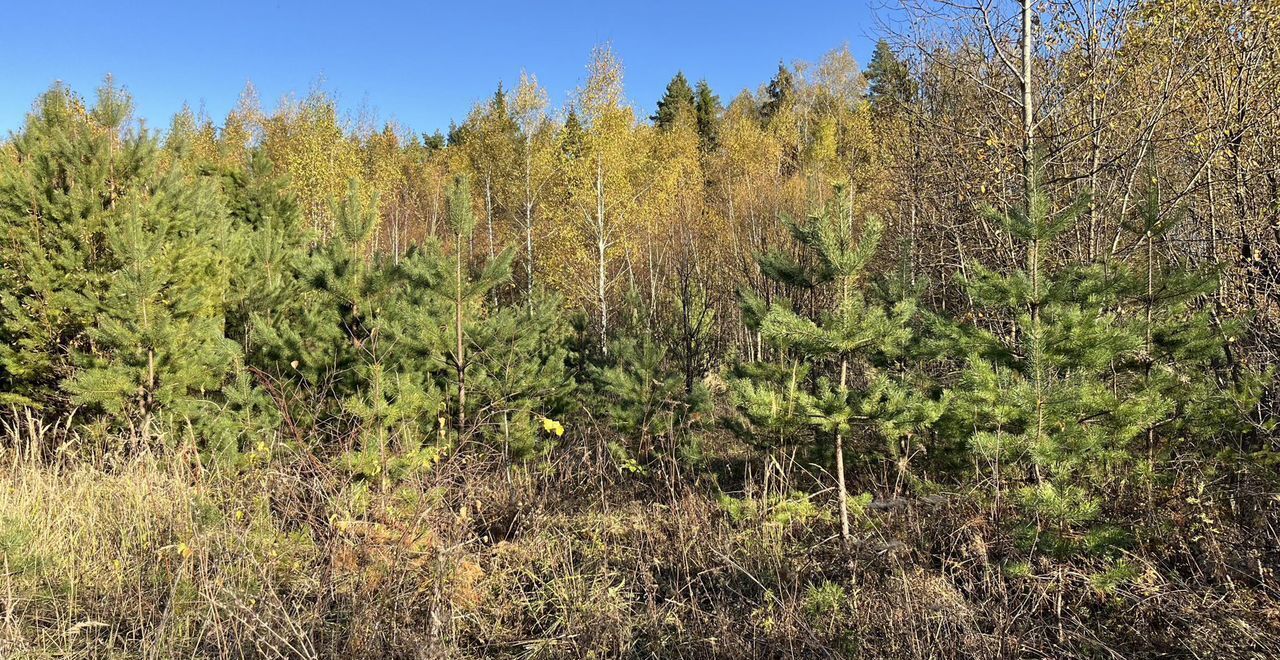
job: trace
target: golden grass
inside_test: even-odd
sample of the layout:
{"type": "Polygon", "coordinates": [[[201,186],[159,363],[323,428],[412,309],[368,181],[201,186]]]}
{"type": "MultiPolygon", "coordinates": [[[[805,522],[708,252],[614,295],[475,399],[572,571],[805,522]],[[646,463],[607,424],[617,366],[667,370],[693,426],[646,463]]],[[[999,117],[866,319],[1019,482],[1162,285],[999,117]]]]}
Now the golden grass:
{"type": "Polygon", "coordinates": [[[1110,592],[1100,591],[1087,568],[1039,563],[1015,567],[999,557],[1010,547],[978,509],[960,501],[866,512],[857,541],[847,549],[836,541],[828,500],[793,494],[775,479],[773,494],[723,496],[708,487],[658,485],[594,464],[579,449],[524,467],[478,457],[451,460],[387,490],[327,468],[314,456],[284,454],[239,472],[206,469],[190,446],[155,437],[97,448],[68,430],[27,421],[7,426],[0,455],[0,658],[219,658],[898,657],[1151,656],[1161,652],[1259,658],[1279,649],[1276,598],[1270,587],[1178,580],[1146,558],[1133,557],[1137,578],[1110,592]]]}

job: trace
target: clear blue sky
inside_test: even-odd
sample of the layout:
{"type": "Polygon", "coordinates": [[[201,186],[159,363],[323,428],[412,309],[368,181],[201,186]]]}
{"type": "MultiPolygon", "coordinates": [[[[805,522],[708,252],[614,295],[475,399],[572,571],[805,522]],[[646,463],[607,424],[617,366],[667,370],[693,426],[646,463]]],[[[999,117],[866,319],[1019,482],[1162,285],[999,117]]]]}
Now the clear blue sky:
{"type": "Polygon", "coordinates": [[[420,133],[447,128],[450,119],[462,119],[474,102],[488,96],[500,80],[514,86],[523,68],[537,76],[558,108],[581,81],[592,46],[609,40],[624,64],[627,96],[647,115],[669,79],[680,69],[693,81],[705,77],[725,103],[745,87],[753,89],[770,78],[779,60],[816,60],[827,51],[847,43],[862,66],[872,50],[875,22],[869,0],[805,2],[699,0],[638,2],[419,2],[391,0],[346,3],[302,0],[156,1],[15,0],[0,12],[5,19],[4,58],[0,65],[0,136],[18,128],[36,96],[59,79],[88,97],[109,72],[134,95],[136,114],[161,129],[185,101],[220,121],[234,104],[247,80],[254,83],[267,109],[288,92],[304,95],[319,82],[350,112],[362,106],[420,133]]]}

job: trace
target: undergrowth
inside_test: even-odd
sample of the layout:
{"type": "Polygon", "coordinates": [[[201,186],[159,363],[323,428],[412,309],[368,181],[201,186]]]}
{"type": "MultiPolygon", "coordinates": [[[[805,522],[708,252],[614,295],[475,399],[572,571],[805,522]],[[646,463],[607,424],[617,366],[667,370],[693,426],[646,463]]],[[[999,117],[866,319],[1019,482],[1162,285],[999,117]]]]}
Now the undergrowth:
{"type": "Polygon", "coordinates": [[[72,431],[18,415],[8,422],[0,464],[0,550],[3,562],[1,646],[5,658],[81,658],[265,657],[272,658],[662,657],[1269,657],[1280,650],[1280,606],[1272,577],[1276,546],[1273,502],[1221,504],[1190,496],[1176,508],[1200,513],[1158,537],[1139,538],[1121,556],[1053,558],[1028,552],[997,521],[1002,512],[972,493],[944,493],[915,500],[865,494],[853,499],[854,538],[842,544],[829,492],[814,489],[803,465],[782,466],[726,441],[709,450],[727,458],[717,474],[664,484],[661,469],[635,474],[572,433],[549,454],[521,465],[479,450],[448,456],[429,470],[383,488],[304,453],[281,452],[237,469],[208,469],[188,441],[160,434],[131,438],[128,451],[83,440],[72,431]]]}

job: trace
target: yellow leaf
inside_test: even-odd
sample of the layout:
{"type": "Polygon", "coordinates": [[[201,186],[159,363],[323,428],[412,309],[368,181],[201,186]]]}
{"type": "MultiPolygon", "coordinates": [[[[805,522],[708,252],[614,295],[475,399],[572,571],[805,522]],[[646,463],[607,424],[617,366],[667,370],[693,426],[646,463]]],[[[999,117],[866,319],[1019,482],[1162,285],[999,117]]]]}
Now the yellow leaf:
{"type": "Polygon", "coordinates": [[[549,433],[553,433],[557,436],[563,436],[564,432],[564,427],[559,421],[544,417],[541,420],[543,430],[549,433]]]}

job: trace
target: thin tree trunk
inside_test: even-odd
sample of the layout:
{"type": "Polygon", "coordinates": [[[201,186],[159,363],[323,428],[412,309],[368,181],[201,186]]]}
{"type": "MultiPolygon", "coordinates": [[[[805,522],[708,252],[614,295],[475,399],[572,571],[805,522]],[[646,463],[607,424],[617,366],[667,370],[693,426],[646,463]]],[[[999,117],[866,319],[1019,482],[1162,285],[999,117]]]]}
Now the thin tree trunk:
{"type": "Polygon", "coordinates": [[[533,239],[532,203],[529,199],[526,203],[525,237],[526,249],[526,261],[525,265],[526,275],[526,294],[528,306],[532,307],[534,291],[534,272],[533,239]]]}
{"type": "MultiPolygon", "coordinates": [[[[847,542],[850,537],[850,527],[848,511],[848,505],[843,450],[844,450],[842,433],[837,429],[835,436],[836,467],[838,487],[838,501],[841,523],[841,538],[847,542]]],[[[847,382],[848,360],[842,356],[841,365],[839,390],[843,399],[847,392],[847,382]]]]}
{"type": "Polygon", "coordinates": [[[466,415],[465,410],[466,398],[464,344],[463,331],[462,261],[461,246],[462,234],[458,232],[456,245],[457,247],[455,277],[455,361],[459,388],[458,401],[458,429],[460,434],[465,424],[466,415]]]}
{"type": "Polygon", "coordinates": [[[1097,258],[1097,252],[1099,229],[1098,212],[1098,173],[1101,162],[1101,146],[1100,141],[1101,122],[1099,115],[1098,102],[1091,98],[1090,105],[1090,121],[1091,125],[1090,148],[1090,157],[1088,225],[1088,242],[1086,254],[1087,259],[1091,262],[1097,258]]]}
{"type": "Polygon", "coordinates": [[[598,159],[597,163],[596,186],[597,207],[596,212],[596,231],[598,260],[597,267],[598,272],[597,285],[598,302],[600,315],[600,329],[599,336],[602,354],[608,355],[607,337],[608,325],[607,286],[606,271],[607,241],[605,215],[605,207],[603,183],[603,165],[598,159]]]}
{"type": "MultiPolygon", "coordinates": [[[[1031,220],[1035,170],[1034,115],[1032,92],[1032,0],[1022,0],[1022,19],[1021,52],[1022,56],[1021,87],[1023,145],[1024,207],[1028,220],[1031,220]]],[[[1040,239],[1038,229],[1036,235],[1031,242],[1029,258],[1033,300],[1031,311],[1033,323],[1038,322],[1039,316],[1039,267],[1040,239]]]]}
{"type": "Polygon", "coordinates": [[[1024,208],[1030,210],[1031,196],[1031,189],[1034,171],[1034,141],[1032,85],[1032,9],[1031,0],[1022,0],[1021,67],[1021,94],[1022,114],[1024,194],[1024,208]]]}
{"type": "Polygon", "coordinates": [[[531,181],[531,163],[530,146],[526,137],[525,160],[525,228],[526,258],[525,268],[526,272],[526,291],[527,303],[532,310],[534,284],[533,245],[533,219],[532,210],[534,205],[531,181]]]}
{"type": "Polygon", "coordinates": [[[492,199],[491,190],[491,177],[486,174],[485,183],[486,211],[488,250],[490,260],[494,259],[496,255],[495,251],[493,225],[492,199]]]}

